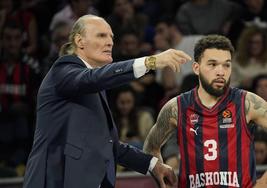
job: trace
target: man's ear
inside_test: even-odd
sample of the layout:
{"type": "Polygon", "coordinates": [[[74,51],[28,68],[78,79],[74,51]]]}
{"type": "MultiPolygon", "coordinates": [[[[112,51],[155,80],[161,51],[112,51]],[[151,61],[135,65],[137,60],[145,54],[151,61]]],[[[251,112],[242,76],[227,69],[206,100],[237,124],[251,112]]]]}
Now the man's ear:
{"type": "Polygon", "coordinates": [[[192,68],[195,74],[198,75],[199,75],[199,70],[200,66],[199,63],[194,61],[192,65],[192,68]]]}
{"type": "Polygon", "coordinates": [[[82,36],[80,34],[76,34],[76,35],[74,39],[75,43],[79,49],[84,49],[84,44],[82,36]]]}

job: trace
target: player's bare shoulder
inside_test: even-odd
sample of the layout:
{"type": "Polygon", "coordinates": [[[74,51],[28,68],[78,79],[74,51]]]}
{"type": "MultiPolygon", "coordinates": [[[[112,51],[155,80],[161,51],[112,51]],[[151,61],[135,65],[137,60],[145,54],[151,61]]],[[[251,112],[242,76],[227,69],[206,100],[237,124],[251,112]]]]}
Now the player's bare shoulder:
{"type": "Polygon", "coordinates": [[[257,95],[253,93],[249,92],[248,91],[245,100],[245,110],[247,118],[247,120],[251,120],[256,122],[258,124],[267,127],[267,102],[263,99],[257,95]]]}
{"type": "Polygon", "coordinates": [[[174,97],[165,104],[162,108],[159,114],[158,119],[157,118],[158,123],[169,124],[176,126],[177,126],[178,110],[177,101],[177,97],[174,97]]]}

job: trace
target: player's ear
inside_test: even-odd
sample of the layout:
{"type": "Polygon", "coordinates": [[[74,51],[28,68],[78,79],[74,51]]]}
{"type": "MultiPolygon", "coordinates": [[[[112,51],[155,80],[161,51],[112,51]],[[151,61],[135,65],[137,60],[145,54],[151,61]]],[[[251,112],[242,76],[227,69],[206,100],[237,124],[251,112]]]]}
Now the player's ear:
{"type": "Polygon", "coordinates": [[[199,75],[199,63],[194,61],[192,65],[192,68],[195,74],[198,75],[199,75]]]}

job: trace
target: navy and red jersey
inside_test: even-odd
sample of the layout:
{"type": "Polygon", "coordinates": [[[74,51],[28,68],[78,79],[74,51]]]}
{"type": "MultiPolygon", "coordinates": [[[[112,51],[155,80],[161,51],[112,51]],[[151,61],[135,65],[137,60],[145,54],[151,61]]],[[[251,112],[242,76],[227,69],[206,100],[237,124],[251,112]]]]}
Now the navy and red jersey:
{"type": "Polygon", "coordinates": [[[256,174],[254,149],[252,132],[249,128],[246,122],[245,107],[245,99],[246,91],[235,88],[229,88],[213,108],[207,108],[201,103],[197,93],[197,88],[196,88],[177,97],[178,109],[178,142],[180,151],[181,159],[179,175],[179,188],[189,187],[192,188],[204,187],[208,188],[219,187],[234,187],[251,188],[256,180],[256,174]]]}
{"type": "Polygon", "coordinates": [[[13,65],[12,69],[9,69],[8,62],[1,62],[0,65],[0,112],[7,112],[10,110],[11,106],[17,103],[25,103],[29,105],[33,105],[33,101],[34,101],[33,97],[34,97],[38,87],[40,81],[39,74],[39,66],[38,62],[27,56],[23,56],[22,61],[17,61],[12,63],[13,65]]]}

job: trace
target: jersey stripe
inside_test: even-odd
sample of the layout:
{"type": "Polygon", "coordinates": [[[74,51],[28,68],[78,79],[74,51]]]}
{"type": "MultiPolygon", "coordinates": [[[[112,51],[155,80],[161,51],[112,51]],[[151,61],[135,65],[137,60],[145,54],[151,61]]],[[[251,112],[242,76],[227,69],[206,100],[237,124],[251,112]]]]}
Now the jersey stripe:
{"type": "MultiPolygon", "coordinates": [[[[238,124],[236,121],[236,117],[233,113],[232,118],[232,122],[234,125],[234,127],[229,129],[227,129],[227,136],[228,134],[227,142],[228,154],[227,158],[228,162],[228,171],[233,173],[236,172],[239,174],[237,168],[237,161],[238,161],[240,157],[238,157],[237,152],[238,143],[237,142],[238,138],[236,132],[237,134],[238,124]]],[[[232,106],[232,105],[228,107],[230,107],[230,111],[234,113],[236,111],[235,106],[232,106]]],[[[240,186],[240,181],[238,181],[239,183],[240,186]]]]}
{"type": "MultiPolygon", "coordinates": [[[[241,123],[240,125],[244,127],[241,128],[242,146],[242,176],[242,187],[252,187],[252,182],[250,178],[251,176],[248,162],[249,162],[251,152],[250,151],[250,145],[251,139],[250,141],[250,136],[247,136],[248,133],[247,128],[246,120],[244,116],[242,117],[244,118],[240,117],[241,123]]],[[[243,114],[244,106],[244,95],[242,95],[242,101],[240,101],[241,105],[240,103],[241,108],[239,109],[239,113],[243,114]]]]}
{"type": "Polygon", "coordinates": [[[187,182],[186,179],[186,165],[185,167],[186,162],[184,160],[186,159],[184,151],[185,151],[184,145],[185,145],[183,141],[184,139],[183,135],[182,122],[182,117],[181,98],[179,95],[177,98],[178,112],[178,130],[177,128],[178,134],[178,143],[180,147],[180,154],[181,160],[180,160],[179,177],[179,182],[183,182],[182,186],[180,187],[186,187],[187,182]]]}
{"type": "MultiPolygon", "coordinates": [[[[195,136],[196,150],[196,154],[198,155],[196,159],[196,166],[197,172],[204,172],[204,163],[203,142],[203,127],[202,129],[203,123],[203,117],[201,116],[199,116],[198,123],[199,125],[197,131],[198,136],[195,136]]],[[[202,113],[202,109],[197,105],[194,105],[195,111],[201,114],[202,113]]]]}
{"type": "MultiPolygon", "coordinates": [[[[219,126],[224,124],[224,118],[222,114],[223,112],[223,110],[220,110],[221,109],[225,109],[227,108],[228,100],[224,100],[221,105],[220,107],[218,115],[218,120],[217,120],[219,123],[218,131],[218,135],[219,155],[219,167],[220,171],[226,171],[230,170],[228,168],[228,148],[228,130],[230,129],[222,128],[219,126]]],[[[226,187],[221,185],[220,187],[226,187]]]]}

